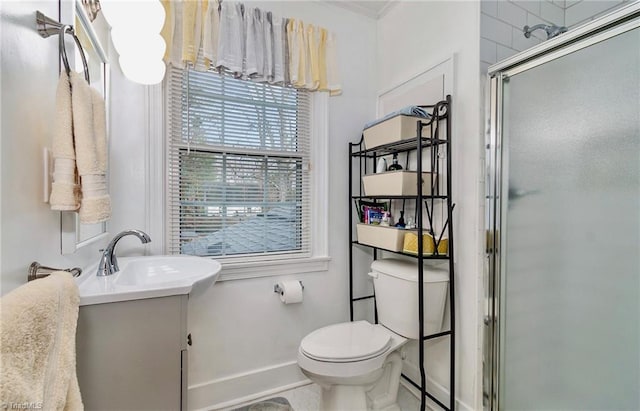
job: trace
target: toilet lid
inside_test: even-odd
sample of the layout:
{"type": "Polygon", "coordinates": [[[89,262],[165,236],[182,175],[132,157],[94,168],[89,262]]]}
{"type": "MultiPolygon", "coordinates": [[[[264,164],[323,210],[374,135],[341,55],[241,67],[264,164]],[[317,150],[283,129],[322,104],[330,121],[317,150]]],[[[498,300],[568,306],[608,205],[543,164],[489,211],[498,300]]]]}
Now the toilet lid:
{"type": "Polygon", "coordinates": [[[305,355],[315,360],[333,362],[347,362],[364,360],[375,357],[386,351],[391,343],[391,334],[382,327],[377,327],[365,321],[357,321],[337,324],[321,328],[307,335],[302,341],[300,347],[305,355]]]}

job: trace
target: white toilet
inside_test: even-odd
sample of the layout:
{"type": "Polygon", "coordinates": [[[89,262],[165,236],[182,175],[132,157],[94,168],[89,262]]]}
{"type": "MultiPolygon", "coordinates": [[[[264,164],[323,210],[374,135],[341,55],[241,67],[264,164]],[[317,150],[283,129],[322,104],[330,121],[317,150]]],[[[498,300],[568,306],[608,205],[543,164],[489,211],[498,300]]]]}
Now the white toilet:
{"type": "MultiPolygon", "coordinates": [[[[418,339],[418,271],[417,262],[394,259],[383,259],[372,262],[370,275],[373,279],[378,312],[379,324],[371,324],[366,321],[347,322],[320,328],[302,339],[298,353],[298,363],[304,374],[322,388],[321,401],[321,411],[350,411],[379,410],[398,411],[397,394],[402,368],[402,359],[398,350],[410,339],[418,339]]],[[[441,331],[448,286],[448,269],[441,267],[428,266],[424,264],[424,323],[425,335],[441,331]]]]}

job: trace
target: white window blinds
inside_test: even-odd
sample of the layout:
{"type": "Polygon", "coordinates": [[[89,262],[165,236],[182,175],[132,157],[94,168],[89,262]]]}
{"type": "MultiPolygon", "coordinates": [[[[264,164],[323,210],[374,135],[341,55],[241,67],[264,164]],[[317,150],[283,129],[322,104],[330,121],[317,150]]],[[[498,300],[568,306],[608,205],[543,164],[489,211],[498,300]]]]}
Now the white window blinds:
{"type": "Polygon", "coordinates": [[[168,91],[168,204],[169,252],[225,258],[237,257],[241,260],[295,258],[310,256],[310,92],[248,81],[214,73],[171,68],[168,91]]]}

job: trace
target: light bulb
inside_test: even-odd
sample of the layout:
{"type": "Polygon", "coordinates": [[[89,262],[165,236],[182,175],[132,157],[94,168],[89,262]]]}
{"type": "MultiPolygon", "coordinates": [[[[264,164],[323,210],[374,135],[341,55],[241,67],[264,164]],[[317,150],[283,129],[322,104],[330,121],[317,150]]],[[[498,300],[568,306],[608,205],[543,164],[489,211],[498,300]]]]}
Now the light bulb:
{"type": "Polygon", "coordinates": [[[166,68],[165,64],[161,59],[150,61],[141,60],[133,56],[120,56],[119,61],[121,69],[125,76],[130,80],[137,83],[148,85],[156,84],[162,81],[164,77],[166,68]]]}

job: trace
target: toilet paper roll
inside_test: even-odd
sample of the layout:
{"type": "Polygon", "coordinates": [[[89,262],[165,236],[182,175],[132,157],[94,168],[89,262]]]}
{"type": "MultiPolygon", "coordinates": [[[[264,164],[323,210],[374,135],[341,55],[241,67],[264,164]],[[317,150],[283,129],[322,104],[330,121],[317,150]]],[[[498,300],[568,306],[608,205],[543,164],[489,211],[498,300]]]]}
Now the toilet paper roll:
{"type": "Polygon", "coordinates": [[[303,289],[300,281],[294,280],[290,281],[286,281],[280,282],[278,284],[280,291],[280,299],[284,304],[288,304],[299,303],[303,301],[303,289]]]}

